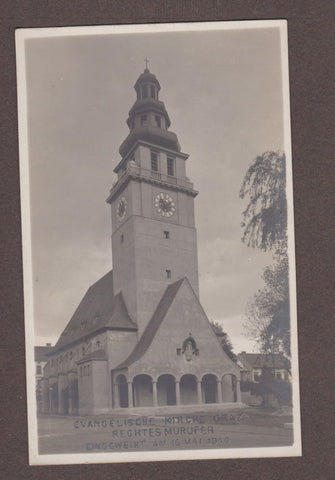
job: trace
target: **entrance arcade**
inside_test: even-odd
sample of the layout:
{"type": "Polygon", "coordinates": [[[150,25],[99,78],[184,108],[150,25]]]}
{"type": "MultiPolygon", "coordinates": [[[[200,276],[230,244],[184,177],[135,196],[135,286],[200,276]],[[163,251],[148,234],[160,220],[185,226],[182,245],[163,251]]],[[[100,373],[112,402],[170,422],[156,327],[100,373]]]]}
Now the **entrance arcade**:
{"type": "MultiPolygon", "coordinates": [[[[186,374],[177,379],[173,374],[162,374],[156,379],[146,374],[137,375],[129,382],[124,374],[119,374],[112,383],[113,399],[113,408],[152,407],[208,404],[233,403],[240,402],[240,395],[239,382],[234,374],[226,374],[220,378],[213,374],[205,374],[200,379],[191,374],[186,374]]],[[[113,372],[111,372],[111,377],[113,380],[113,372]]]]}

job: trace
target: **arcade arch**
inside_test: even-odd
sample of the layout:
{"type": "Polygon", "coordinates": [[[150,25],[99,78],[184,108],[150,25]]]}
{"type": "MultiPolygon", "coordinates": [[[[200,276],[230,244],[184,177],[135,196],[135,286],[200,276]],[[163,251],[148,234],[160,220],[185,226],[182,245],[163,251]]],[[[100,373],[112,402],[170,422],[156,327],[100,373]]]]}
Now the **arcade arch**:
{"type": "Polygon", "coordinates": [[[157,383],[157,398],[159,406],[167,406],[176,405],[176,381],[174,376],[170,374],[163,374],[158,378],[157,383]]]}

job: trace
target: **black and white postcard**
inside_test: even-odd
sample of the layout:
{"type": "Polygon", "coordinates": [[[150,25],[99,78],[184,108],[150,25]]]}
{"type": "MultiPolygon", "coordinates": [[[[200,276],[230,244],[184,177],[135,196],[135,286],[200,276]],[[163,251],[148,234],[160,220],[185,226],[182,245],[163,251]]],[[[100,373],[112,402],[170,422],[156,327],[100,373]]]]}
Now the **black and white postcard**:
{"type": "Polygon", "coordinates": [[[284,20],[19,29],[16,38],[18,89],[20,162],[30,463],[35,465],[223,458],[301,456],[291,149],[287,28],[284,20]]]}

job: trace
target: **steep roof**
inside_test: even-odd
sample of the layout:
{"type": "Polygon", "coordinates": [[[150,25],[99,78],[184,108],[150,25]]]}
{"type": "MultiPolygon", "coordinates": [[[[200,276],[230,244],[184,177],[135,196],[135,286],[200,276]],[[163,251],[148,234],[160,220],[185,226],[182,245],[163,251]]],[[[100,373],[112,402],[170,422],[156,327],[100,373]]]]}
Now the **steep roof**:
{"type": "Polygon", "coordinates": [[[137,330],[136,326],[132,321],[128,313],[121,292],[114,296],[113,287],[113,272],[110,271],[89,288],[60,337],[53,350],[56,351],[62,349],[102,329],[133,330],[137,330]]]}
{"type": "Polygon", "coordinates": [[[44,346],[36,346],[34,347],[34,351],[35,361],[38,362],[46,362],[48,361],[48,357],[47,355],[51,352],[54,347],[51,346],[51,345],[48,345],[44,346]]]}
{"type": "Polygon", "coordinates": [[[155,336],[155,335],[166,315],[178,291],[185,279],[185,277],[169,285],[166,289],[150,321],[144,331],[139,341],[132,352],[127,359],[118,366],[115,370],[125,368],[132,364],[136,361],[140,359],[147,350],[155,336]]]}
{"type": "Polygon", "coordinates": [[[259,353],[247,353],[243,352],[238,354],[238,358],[248,370],[257,369],[261,369],[265,367],[272,368],[281,369],[285,369],[290,370],[290,361],[281,354],[268,355],[259,353]]]}

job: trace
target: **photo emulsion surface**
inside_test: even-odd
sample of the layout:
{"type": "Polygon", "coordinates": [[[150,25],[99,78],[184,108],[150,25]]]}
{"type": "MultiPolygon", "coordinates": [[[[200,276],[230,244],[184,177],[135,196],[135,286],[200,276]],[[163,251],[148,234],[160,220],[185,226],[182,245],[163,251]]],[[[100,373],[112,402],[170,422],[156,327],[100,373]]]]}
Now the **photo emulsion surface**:
{"type": "Polygon", "coordinates": [[[289,112],[287,33],[285,21],[248,22],[29,29],[17,31],[17,57],[27,368],[30,463],[39,464],[281,456],[300,455],[300,433],[295,288],[293,207],[289,112]]]}

